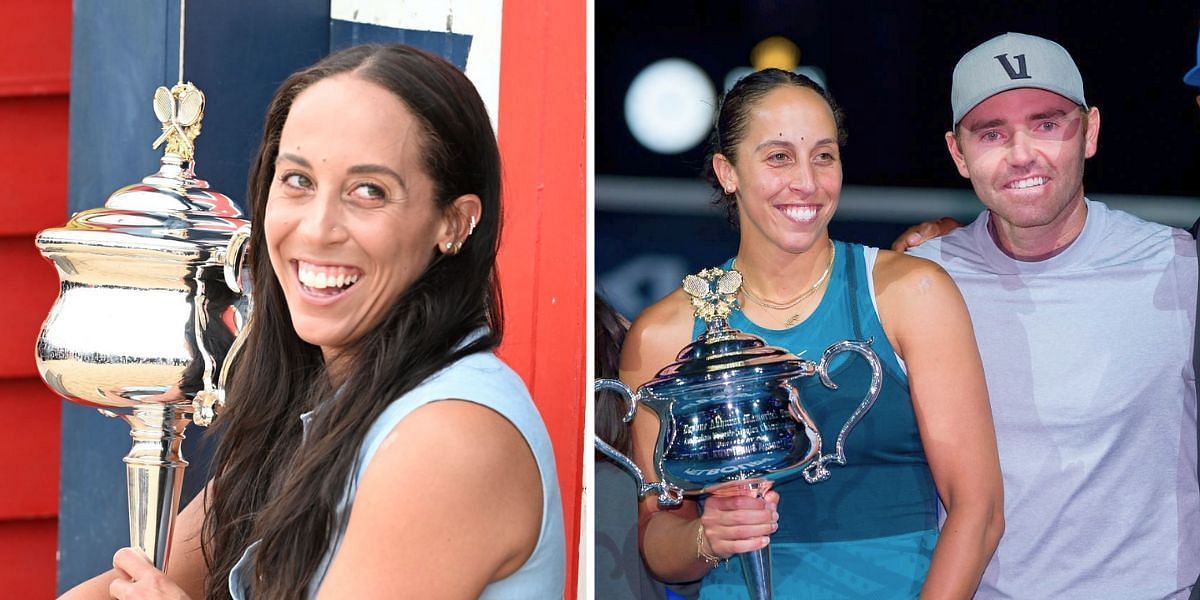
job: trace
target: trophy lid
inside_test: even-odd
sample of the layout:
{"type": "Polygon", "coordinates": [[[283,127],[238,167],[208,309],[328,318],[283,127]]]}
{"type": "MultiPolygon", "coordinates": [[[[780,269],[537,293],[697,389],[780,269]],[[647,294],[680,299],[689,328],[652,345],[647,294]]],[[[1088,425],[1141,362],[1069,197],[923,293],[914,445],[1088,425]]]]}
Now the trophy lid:
{"type": "Polygon", "coordinates": [[[690,388],[724,384],[729,381],[748,382],[759,380],[785,380],[815,372],[815,365],[782,348],[768,345],[761,337],[728,327],[726,319],[737,303],[736,294],[741,285],[741,275],[738,271],[712,268],[684,278],[684,290],[690,296],[696,316],[706,321],[706,331],[680,351],[676,361],[661,370],[644,386],[652,393],[665,396],[680,392],[679,388],[690,388]]]}
{"type": "Polygon", "coordinates": [[[120,188],[109,196],[103,207],[79,212],[63,227],[44,230],[37,237],[37,246],[47,255],[58,252],[137,253],[143,256],[171,260],[206,259],[216,249],[223,249],[237,230],[249,223],[228,196],[210,189],[207,182],[194,175],[194,141],[200,132],[204,101],[204,94],[191,83],[179,83],[171,89],[159,87],[154,96],[154,110],[162,125],[162,134],[152,146],[156,149],[166,141],[166,148],[158,172],[143,178],[141,182],[120,188]]]}

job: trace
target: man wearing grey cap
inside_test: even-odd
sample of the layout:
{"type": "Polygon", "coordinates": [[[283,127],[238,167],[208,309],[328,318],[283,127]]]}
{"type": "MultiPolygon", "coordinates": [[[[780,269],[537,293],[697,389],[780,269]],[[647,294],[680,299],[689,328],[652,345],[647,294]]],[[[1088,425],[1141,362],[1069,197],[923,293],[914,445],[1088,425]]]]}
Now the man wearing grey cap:
{"type": "Polygon", "coordinates": [[[970,310],[986,374],[1004,479],[1006,531],[982,579],[977,598],[1186,598],[1200,571],[1200,488],[1197,481],[1196,388],[1191,354],[1197,280],[1196,246],[1185,231],[1147,222],[1084,197],[1084,164],[1097,150],[1101,113],[1086,103],[1080,74],[1071,56],[1058,44],[1038,37],[1009,33],[989,40],[964,55],[954,70],[952,87],[953,129],[945,134],[950,155],[987,209],[971,224],[909,251],[942,264],[959,286],[970,310]]]}

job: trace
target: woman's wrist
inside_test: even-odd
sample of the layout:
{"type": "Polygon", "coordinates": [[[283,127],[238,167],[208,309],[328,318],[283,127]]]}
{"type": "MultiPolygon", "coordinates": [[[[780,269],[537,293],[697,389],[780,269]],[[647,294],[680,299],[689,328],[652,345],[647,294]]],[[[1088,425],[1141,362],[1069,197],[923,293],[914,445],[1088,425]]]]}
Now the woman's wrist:
{"type": "Polygon", "coordinates": [[[703,523],[697,520],[698,526],[696,536],[696,557],[703,561],[711,567],[715,567],[724,562],[728,561],[728,557],[721,557],[716,554],[706,536],[703,523]]]}

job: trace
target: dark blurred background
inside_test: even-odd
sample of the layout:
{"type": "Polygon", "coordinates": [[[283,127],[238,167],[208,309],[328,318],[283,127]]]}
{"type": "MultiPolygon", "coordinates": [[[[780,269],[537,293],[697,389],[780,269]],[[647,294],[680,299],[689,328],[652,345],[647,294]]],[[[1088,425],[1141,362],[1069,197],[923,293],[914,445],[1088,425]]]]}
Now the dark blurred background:
{"type": "Polygon", "coordinates": [[[982,208],[949,159],[942,134],[949,128],[951,71],[960,56],[979,43],[1008,30],[1039,35],[1059,42],[1073,55],[1082,73],[1088,102],[1101,110],[1100,151],[1088,162],[1084,185],[1089,197],[1155,221],[1186,227],[1200,215],[1200,119],[1195,90],[1180,79],[1196,63],[1200,5],[1192,3],[1063,2],[924,2],[712,1],[643,3],[630,0],[597,0],[595,7],[595,68],[596,278],[598,291],[629,317],[678,285],[683,274],[723,261],[736,251],[736,235],[710,203],[712,190],[699,178],[708,149],[706,140],[679,152],[651,152],[632,133],[626,117],[626,95],[637,74],[661,59],[680,58],[695,64],[721,93],[730,72],[751,66],[751,49],[770,36],[784,36],[800,49],[800,68],[817,68],[846,113],[849,142],[843,150],[844,192],[831,232],[836,238],[885,247],[908,225],[947,214],[970,221],[982,208]]]}

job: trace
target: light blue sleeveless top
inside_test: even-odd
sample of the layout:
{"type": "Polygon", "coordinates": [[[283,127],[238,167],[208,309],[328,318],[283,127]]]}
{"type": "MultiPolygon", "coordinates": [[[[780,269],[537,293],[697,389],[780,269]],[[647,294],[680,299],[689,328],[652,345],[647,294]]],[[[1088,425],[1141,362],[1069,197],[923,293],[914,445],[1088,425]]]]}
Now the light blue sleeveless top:
{"type": "MultiPolygon", "coordinates": [[[[808,360],[818,361],[826,348],[842,340],[870,340],[884,368],[880,397],[845,440],[846,466],[830,465],[830,479],[813,485],[798,477],[773,486],[780,494],[778,531],[771,537],[775,597],[798,598],[916,598],[923,583],[937,537],[937,495],[913,411],[906,371],[889,343],[875,307],[870,271],[878,249],[836,241],[836,255],[828,286],[817,308],[803,323],[781,331],[754,325],[739,309],[728,317],[730,326],[762,337],[769,344],[782,347],[808,360]]],[[[829,373],[839,389],[829,391],[814,376],[798,380],[803,402],[822,434],[823,453],[831,453],[840,429],[864,397],[871,377],[868,361],[854,353],[842,353],[833,358],[829,373]]],[[[702,599],[747,597],[737,559],[726,568],[714,568],[703,581],[702,599]]],[[[703,332],[703,322],[696,321],[694,337],[703,332]]]]}
{"type": "MultiPolygon", "coordinates": [[[[536,546],[527,561],[514,573],[487,586],[480,597],[489,600],[521,600],[529,598],[562,598],[565,582],[565,544],[562,506],[552,446],[544,424],[520,377],[491,352],[480,352],[466,357],[450,365],[389,405],[368,430],[358,453],[357,465],[338,510],[339,529],[332,535],[331,544],[308,587],[307,598],[314,598],[341,544],[359,482],[376,451],[399,422],[412,411],[433,401],[453,398],[473,402],[487,407],[502,415],[519,430],[534,455],[540,474],[543,497],[541,526],[536,546]]],[[[246,600],[252,597],[253,557],[259,541],[249,546],[231,572],[229,583],[230,592],[234,600],[246,600]]],[[[310,413],[302,415],[306,428],[310,413]]]]}

